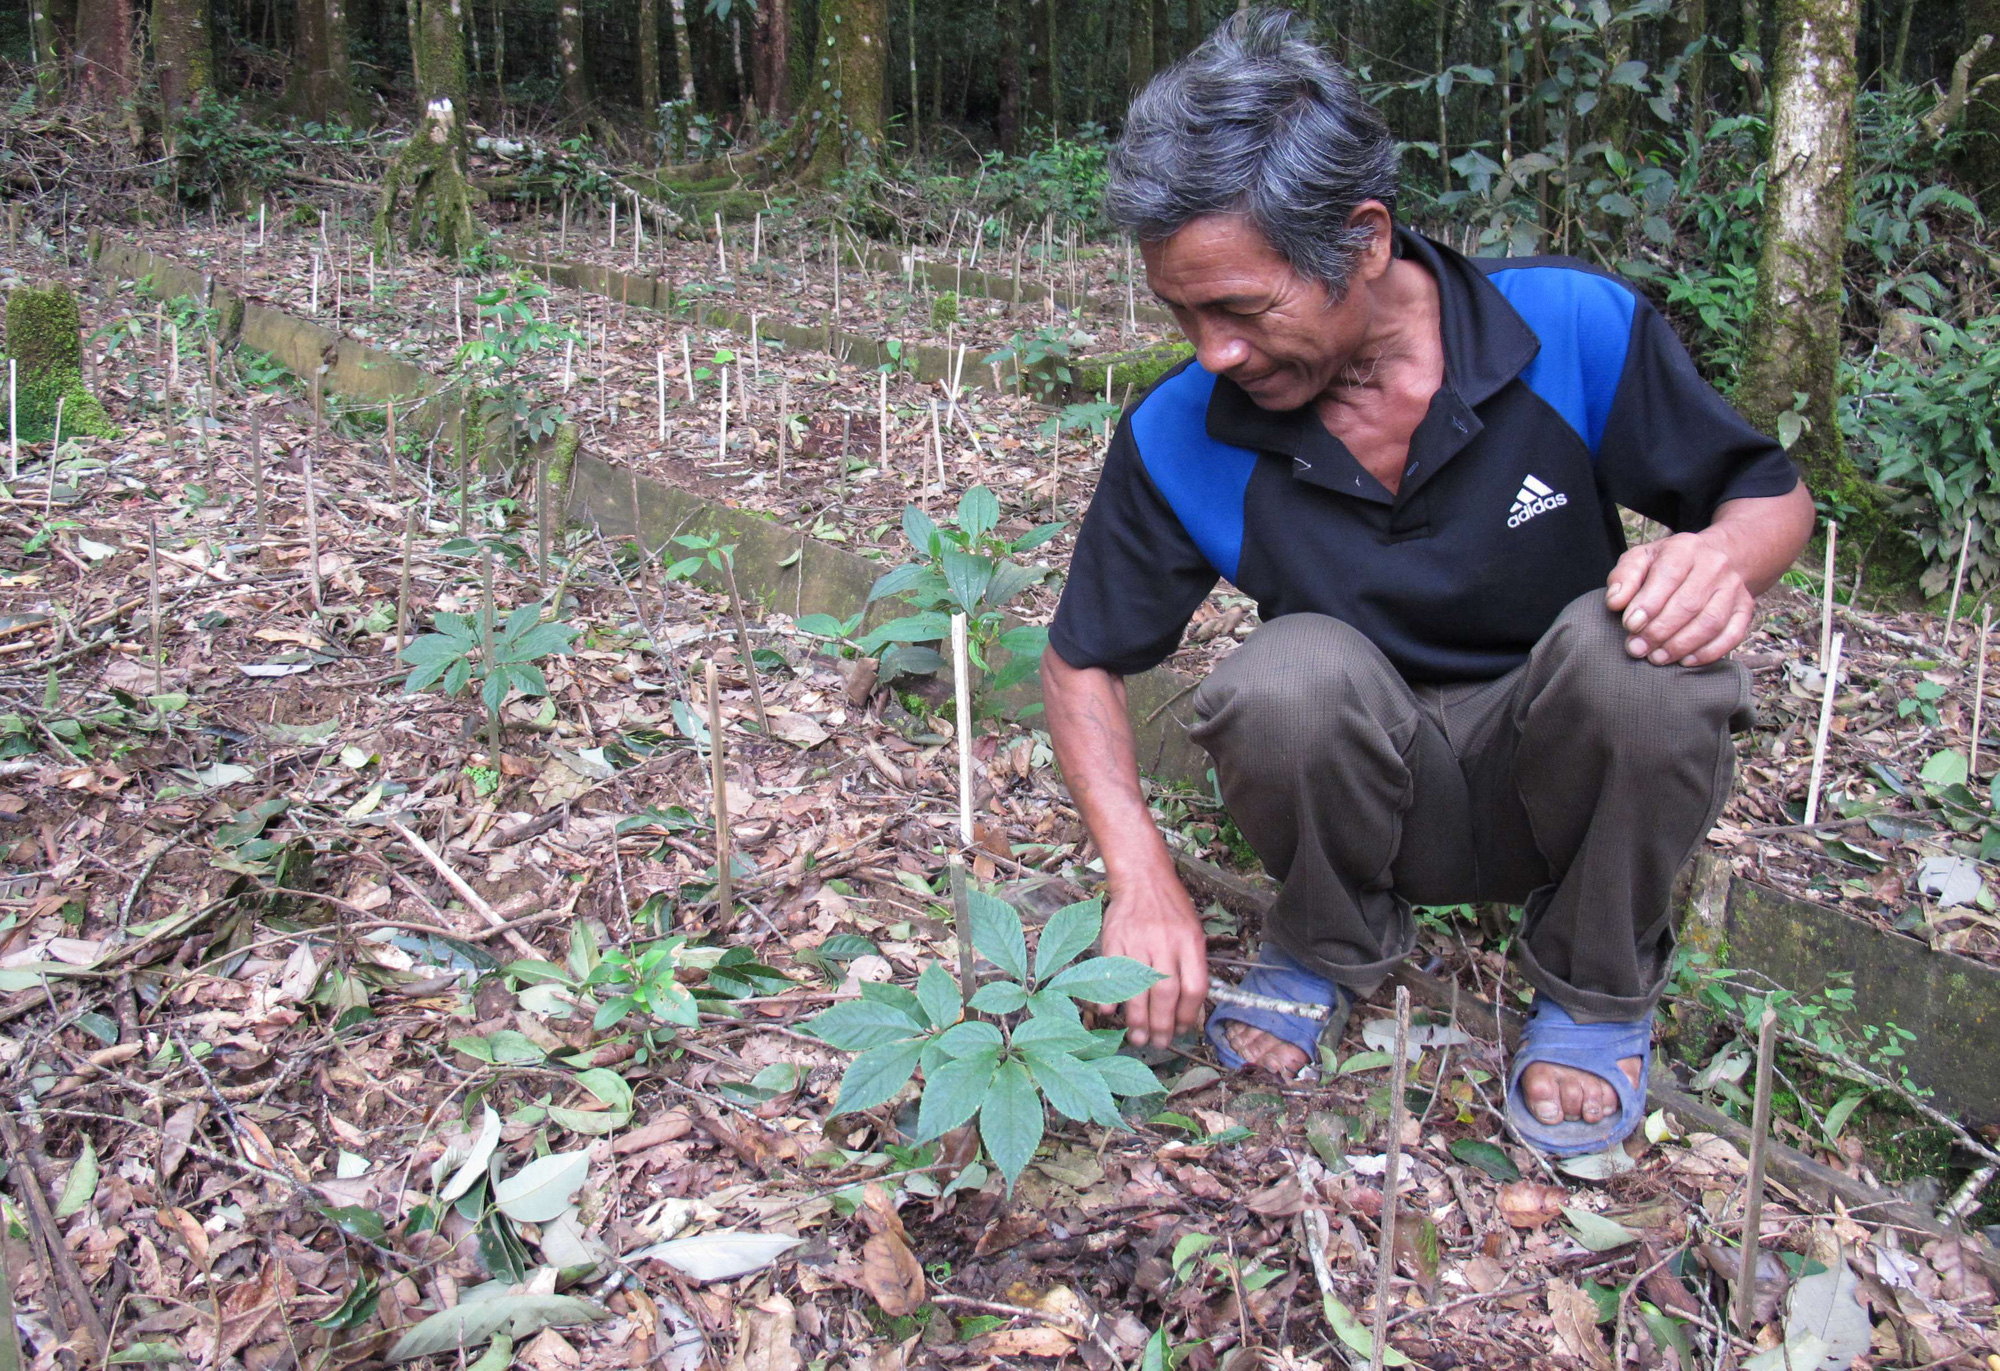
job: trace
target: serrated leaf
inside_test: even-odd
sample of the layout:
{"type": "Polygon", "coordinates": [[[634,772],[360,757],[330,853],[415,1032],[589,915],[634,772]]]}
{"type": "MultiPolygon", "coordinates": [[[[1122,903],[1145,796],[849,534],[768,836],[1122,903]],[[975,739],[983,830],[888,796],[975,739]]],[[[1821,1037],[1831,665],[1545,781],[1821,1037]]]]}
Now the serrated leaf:
{"type": "Polygon", "coordinates": [[[1000,1030],[991,1023],[975,1020],[955,1025],[936,1038],[933,1043],[946,1055],[955,1058],[967,1057],[989,1048],[997,1049],[1003,1044],[1000,1030]]]}
{"type": "Polygon", "coordinates": [[[865,998],[837,1003],[807,1022],[804,1029],[831,1046],[844,1051],[862,1051],[914,1036],[922,1031],[922,1026],[902,1007],[865,998]]]}
{"type": "Polygon", "coordinates": [[[939,962],[932,962],[919,976],[915,989],[918,1000],[932,1027],[942,1029],[955,1024],[962,1016],[962,1004],[956,979],[939,962]]]}
{"type": "Polygon", "coordinates": [[[981,1138],[991,1159],[1006,1179],[1009,1193],[1017,1177],[1033,1157],[1044,1133],[1043,1103],[1025,1067],[1019,1060],[1010,1060],[998,1066],[979,1113],[981,1138]]]}
{"type": "Polygon", "coordinates": [[[930,1074],[923,1089],[914,1139],[919,1145],[967,1122],[985,1101],[998,1061],[998,1050],[996,1046],[978,1050],[965,1057],[947,1062],[930,1074]]]}
{"type": "Polygon", "coordinates": [[[1456,1160],[1476,1168],[1496,1180],[1503,1182],[1518,1181],[1521,1177],[1520,1171],[1504,1151],[1491,1142],[1467,1138],[1452,1140],[1449,1149],[1450,1153],[1456,1160]]]}
{"type": "Polygon", "coordinates": [[[579,1325],[609,1318],[609,1313],[593,1303],[574,1296],[551,1294],[507,1294],[456,1306],[429,1317],[407,1330],[390,1350],[385,1359],[393,1363],[481,1345],[502,1332],[517,1340],[545,1328],[579,1325]]]}
{"type": "Polygon", "coordinates": [[[100,1172],[98,1157],[92,1142],[87,1136],[83,1139],[82,1150],[70,1169],[55,1210],[55,1216],[58,1220],[69,1218],[87,1207],[93,1199],[99,1182],[100,1172]]]}
{"type": "Polygon", "coordinates": [[[438,1192],[438,1200],[444,1204],[454,1201],[467,1192],[475,1182],[487,1174],[488,1165],[501,1137],[502,1123],[499,1115],[489,1104],[484,1107],[480,1131],[472,1141],[461,1165],[438,1192]]]}
{"type": "Polygon", "coordinates": [[[997,524],[1000,512],[999,500],[990,489],[980,484],[968,490],[962,495],[957,508],[956,521],[960,529],[975,541],[993,529],[997,524]]]}
{"type": "Polygon", "coordinates": [[[835,1114],[847,1113],[874,1107],[893,1097],[909,1080],[915,1070],[926,1043],[922,1040],[911,1040],[874,1047],[860,1054],[848,1067],[842,1077],[835,1114]]]}
{"type": "Polygon", "coordinates": [[[1074,1053],[1091,1049],[1096,1042],[1079,1023],[1055,1016],[1032,1017],[1017,1026],[1011,1032],[1011,1042],[1019,1049],[1038,1045],[1051,1050],[1074,1053]]]}
{"type": "Polygon", "coordinates": [[[519,1222],[542,1223],[553,1219],[567,1208],[588,1176],[589,1152],[579,1151],[553,1154],[536,1159],[496,1186],[493,1193],[495,1206],[506,1216],[519,1222]]]}
{"type": "Polygon", "coordinates": [[[1161,973],[1133,959],[1122,957],[1097,957],[1066,968],[1051,979],[1045,988],[1088,1003],[1121,1004],[1139,995],[1164,978],[1161,973]]]}
{"type": "Polygon", "coordinates": [[[981,986],[975,993],[970,1003],[971,1008],[984,1013],[1005,1014],[1019,1011],[1028,1001],[1027,992],[1019,985],[1011,981],[993,981],[981,986]]]}
{"type": "Polygon", "coordinates": [[[1052,914],[1038,939],[1033,970],[1037,984],[1060,971],[1095,942],[1101,930],[1102,918],[1102,899],[1091,899],[1066,906],[1052,914]]]}
{"type": "Polygon", "coordinates": [[[1023,1052],[1030,1071],[1049,1103],[1061,1113],[1076,1121],[1116,1125],[1119,1121],[1118,1110],[1109,1090],[1098,1073],[1067,1053],[1043,1047],[1029,1047],[1023,1052]]]}
{"type": "Polygon", "coordinates": [[[627,1263],[645,1259],[661,1260],[691,1280],[706,1282],[732,1279],[762,1269],[801,1243],[803,1239],[783,1235],[719,1230],[708,1233],[653,1244],[626,1255],[627,1263]]]}
{"type": "Polygon", "coordinates": [[[1090,1067],[1096,1071],[1112,1094],[1119,1096],[1134,1097],[1160,1093],[1163,1088],[1151,1069],[1135,1058],[1115,1054],[1100,1057],[1090,1061],[1090,1067]]]}
{"type": "Polygon", "coordinates": [[[945,550],[942,560],[942,569],[953,598],[959,609],[968,615],[980,613],[981,603],[994,578],[996,564],[992,559],[954,548],[945,550]]]}
{"type": "Polygon", "coordinates": [[[975,890],[969,892],[971,935],[975,949],[1017,982],[1026,982],[1028,973],[1025,937],[1018,912],[1007,902],[986,892],[975,890]]]}

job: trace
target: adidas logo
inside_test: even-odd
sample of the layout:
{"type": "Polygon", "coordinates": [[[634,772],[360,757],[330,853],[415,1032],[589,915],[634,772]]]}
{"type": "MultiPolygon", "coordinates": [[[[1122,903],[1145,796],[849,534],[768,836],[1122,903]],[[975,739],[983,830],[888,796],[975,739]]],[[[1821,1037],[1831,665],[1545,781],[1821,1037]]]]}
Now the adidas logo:
{"type": "Polygon", "coordinates": [[[1536,516],[1568,504],[1567,496],[1554,490],[1532,475],[1527,475],[1511,507],[1507,523],[1510,528],[1517,527],[1536,516]]]}

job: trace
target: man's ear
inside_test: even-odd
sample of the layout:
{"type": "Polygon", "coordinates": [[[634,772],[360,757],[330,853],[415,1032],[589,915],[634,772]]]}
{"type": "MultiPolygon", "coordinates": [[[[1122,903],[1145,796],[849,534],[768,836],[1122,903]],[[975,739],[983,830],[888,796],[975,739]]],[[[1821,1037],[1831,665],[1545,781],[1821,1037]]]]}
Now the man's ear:
{"type": "Polygon", "coordinates": [[[1371,232],[1370,245],[1358,256],[1354,275],[1360,279],[1375,279],[1386,273],[1394,258],[1393,224],[1389,209],[1378,200],[1368,199],[1355,206],[1347,221],[1350,228],[1365,228],[1371,232]]]}

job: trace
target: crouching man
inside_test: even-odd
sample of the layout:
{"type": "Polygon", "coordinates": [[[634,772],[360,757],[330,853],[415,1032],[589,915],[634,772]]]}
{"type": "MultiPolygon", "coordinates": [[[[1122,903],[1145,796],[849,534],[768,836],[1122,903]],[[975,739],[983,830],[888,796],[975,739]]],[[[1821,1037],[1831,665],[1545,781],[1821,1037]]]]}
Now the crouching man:
{"type": "MultiPolygon", "coordinates": [[[[1651,1022],[1673,951],[1669,886],[1724,804],[1750,702],[1748,674],[1728,656],[1751,629],[1755,598],[1790,565],[1810,534],[1814,507],[1786,456],[1703,383],[1671,329],[1645,300],[1616,279],[1569,258],[1469,258],[1396,224],[1396,142],[1376,112],[1288,14],[1244,13],[1139,96],[1111,161],[1110,215],[1141,242],[1148,280],[1196,351],[1131,409],[1117,431],[1081,533],[1042,667],[1048,721],[1063,771],[1109,874],[1104,950],[1148,962],[1166,978],[1124,1008],[1134,1043],[1161,1042],[1203,1023],[1205,934],[1142,797],[1121,678],[1164,661],[1219,578],[1256,600],[1263,624],[1202,683],[1193,704],[1228,810],[1281,887],[1248,990],[1343,1008],[1378,985],[1414,945],[1412,905],[1494,900],[1526,906],[1517,948],[1537,1001],[1508,1085],[1507,1111],[1524,1138],[1556,1155],[1602,1150],[1642,1120],[1651,1022]],[[1673,536],[1625,550],[1619,505],[1666,524],[1673,536]]],[[[1317,1025],[1273,1013],[1225,1008],[1207,1017],[1207,1036],[1226,1064],[1291,1073],[1310,1060],[1317,1025]]]]}

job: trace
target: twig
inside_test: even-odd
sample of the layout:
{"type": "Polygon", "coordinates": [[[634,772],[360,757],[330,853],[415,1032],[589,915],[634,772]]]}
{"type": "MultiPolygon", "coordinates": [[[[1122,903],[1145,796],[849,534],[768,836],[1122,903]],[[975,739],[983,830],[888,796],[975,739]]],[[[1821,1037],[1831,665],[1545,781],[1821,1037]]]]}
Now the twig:
{"type": "Polygon", "coordinates": [[[1968,508],[1966,523],[1957,560],[1946,623],[1944,627],[1942,645],[1949,652],[1966,567],[1973,524],[1973,516],[1968,508]]]}
{"type": "Polygon", "coordinates": [[[726,920],[734,906],[729,831],[729,814],[726,784],[724,742],[717,670],[712,657],[705,664],[710,761],[713,802],[717,875],[715,890],[719,920],[726,920]]]}
{"type": "Polygon", "coordinates": [[[1984,688],[1989,638],[1992,621],[1992,605],[1988,603],[1982,607],[1982,618],[1975,675],[1975,696],[1968,776],[1973,784],[1977,784],[1984,688]]]}
{"type": "Polygon", "coordinates": [[[38,1169],[33,1166],[10,1111],[0,1111],[0,1142],[4,1145],[32,1224],[52,1269],[50,1274],[77,1308],[78,1315],[94,1340],[94,1349],[100,1357],[109,1351],[108,1331],[89,1287],[61,1235],[43,1189],[38,1169]]]}
{"type": "Polygon", "coordinates": [[[1844,645],[1844,633],[1835,633],[1828,668],[1824,674],[1822,705],[1817,730],[1803,823],[1808,827],[1814,826],[1817,815],[1820,786],[1838,679],[1840,661],[1844,645]]]}
{"type": "Polygon", "coordinates": [[[1826,545],[1822,616],[1818,660],[1821,670],[1826,671],[1831,648],[1835,576],[1835,556],[1838,531],[1838,523],[1829,519],[1826,526],[1826,545]]]}
{"type": "Polygon", "coordinates": [[[1411,1015],[1408,986],[1398,985],[1396,995],[1396,1027],[1392,1070],[1388,1148],[1384,1175],[1372,1337],[1371,1371],[1382,1371],[1385,1357],[1387,1327],[1395,1267],[1395,1237],[1399,1205],[1397,1194],[1402,1150],[1401,1135],[1409,1111],[1405,1094],[1407,1075],[1407,1052],[1411,1015]]]}
{"type": "Polygon", "coordinates": [[[1758,1263],[1767,1146],[1769,1135],[1773,1052],[1776,1023],[1776,1010],[1766,1008],[1759,1027],[1755,1087],[1750,1138],[1746,1192],[1734,1312],[1738,1330],[1747,1335],[1751,1332],[1755,1297],[1755,1275],[1758,1263]]]}
{"type": "Polygon", "coordinates": [[[723,567],[738,644],[739,655],[749,681],[760,733],[768,738],[772,735],[761,686],[760,676],[753,657],[743,605],[738,589],[733,567],[733,554],[724,554],[722,558],[723,567]]]}
{"type": "MultiPolygon", "coordinates": [[[[478,916],[495,929],[505,927],[507,922],[433,849],[419,836],[399,820],[389,819],[386,825],[405,841],[421,857],[434,868],[478,916]]],[[[538,958],[541,953],[517,933],[509,932],[505,935],[511,946],[524,957],[538,958]]]]}

